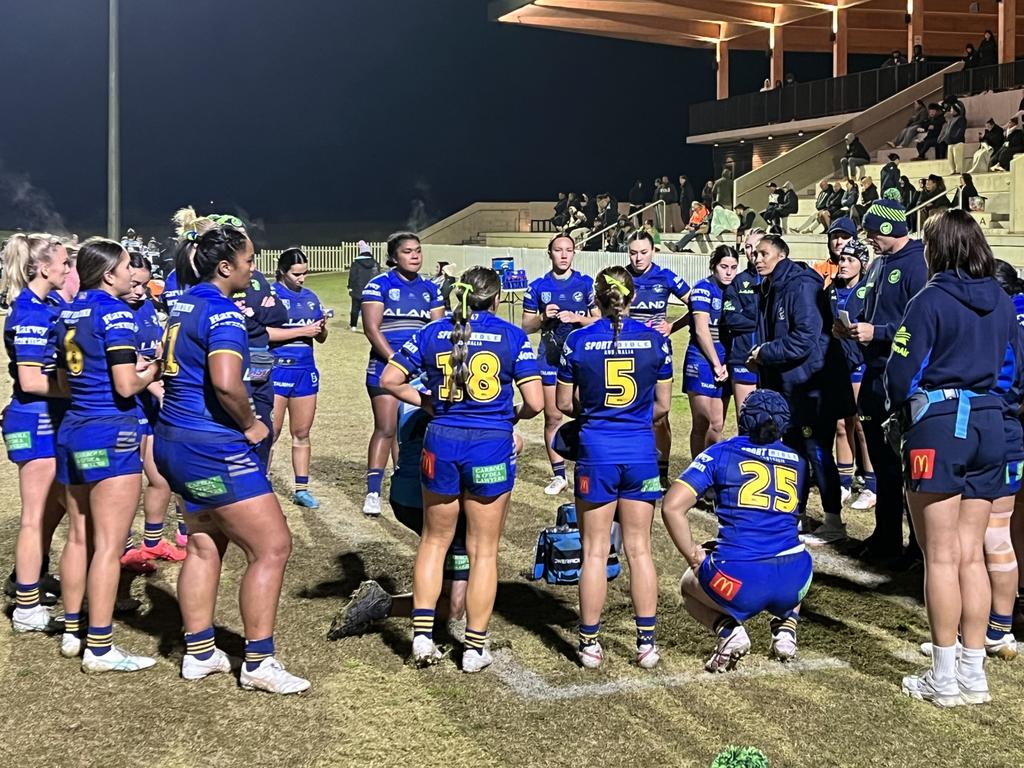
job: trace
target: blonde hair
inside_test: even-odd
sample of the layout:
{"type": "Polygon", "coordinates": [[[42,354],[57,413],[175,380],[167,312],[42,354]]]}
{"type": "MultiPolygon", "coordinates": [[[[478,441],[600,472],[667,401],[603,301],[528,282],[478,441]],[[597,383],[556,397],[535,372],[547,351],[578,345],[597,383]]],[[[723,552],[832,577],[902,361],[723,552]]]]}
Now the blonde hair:
{"type": "Polygon", "coordinates": [[[209,217],[205,216],[200,217],[192,206],[187,206],[176,211],[172,218],[172,222],[175,226],[176,235],[180,241],[190,232],[196,232],[196,238],[215,227],[216,223],[209,217]]]}
{"type": "Polygon", "coordinates": [[[42,263],[49,263],[58,248],[62,246],[61,240],[53,235],[42,233],[27,234],[23,233],[16,233],[9,238],[3,251],[5,290],[9,300],[14,298],[38,275],[38,266],[42,263]]]}
{"type": "Polygon", "coordinates": [[[492,306],[501,289],[500,276],[492,269],[477,265],[465,271],[454,286],[453,293],[453,308],[450,320],[452,327],[450,338],[453,347],[450,359],[452,374],[452,385],[449,395],[449,400],[454,400],[457,391],[466,394],[468,381],[470,377],[468,347],[472,332],[470,317],[471,313],[488,309],[492,306]]]}
{"type": "Polygon", "coordinates": [[[872,178],[869,176],[864,176],[860,181],[861,186],[864,187],[873,184],[872,178]]]}

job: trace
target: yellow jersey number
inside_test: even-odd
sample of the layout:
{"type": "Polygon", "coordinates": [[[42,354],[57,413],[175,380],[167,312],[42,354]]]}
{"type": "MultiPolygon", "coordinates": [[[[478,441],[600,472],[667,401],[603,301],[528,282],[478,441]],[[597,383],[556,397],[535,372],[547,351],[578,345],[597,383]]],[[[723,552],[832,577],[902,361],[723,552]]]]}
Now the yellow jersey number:
{"type": "Polygon", "coordinates": [[[740,506],[792,515],[796,511],[799,502],[797,485],[799,476],[796,470],[790,467],[779,465],[767,465],[759,461],[749,460],[740,462],[739,469],[745,478],[750,477],[740,488],[739,495],[740,506]],[[765,493],[773,488],[772,493],[765,493]]]}
{"type": "Polygon", "coordinates": [[[638,390],[636,381],[633,377],[635,361],[631,358],[625,359],[618,359],[612,358],[605,361],[605,379],[607,389],[605,399],[605,406],[619,408],[631,405],[636,399],[638,390]]]}
{"type": "Polygon", "coordinates": [[[164,335],[163,346],[164,360],[163,377],[170,377],[177,376],[181,367],[176,360],[174,353],[176,343],[180,329],[180,323],[176,323],[167,327],[164,335]]]}
{"type": "MultiPolygon", "coordinates": [[[[474,402],[490,402],[500,395],[501,387],[499,377],[501,366],[500,360],[495,353],[488,351],[478,351],[470,356],[468,362],[469,374],[465,389],[474,402]]],[[[443,379],[438,395],[441,401],[462,402],[464,395],[463,388],[454,388],[453,380],[453,369],[450,352],[436,354],[436,366],[442,371],[443,379]]]]}
{"type": "Polygon", "coordinates": [[[77,329],[73,327],[66,332],[64,339],[65,358],[68,371],[70,375],[77,376],[81,375],[84,370],[84,355],[80,346],[74,341],[77,329]]]}

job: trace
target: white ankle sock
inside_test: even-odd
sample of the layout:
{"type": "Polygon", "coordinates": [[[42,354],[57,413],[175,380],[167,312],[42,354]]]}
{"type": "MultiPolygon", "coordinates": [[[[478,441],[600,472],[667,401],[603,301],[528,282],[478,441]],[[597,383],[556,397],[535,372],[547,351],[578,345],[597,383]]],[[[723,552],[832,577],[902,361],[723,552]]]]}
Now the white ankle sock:
{"type": "Polygon", "coordinates": [[[964,647],[962,650],[960,659],[957,670],[961,677],[972,679],[984,676],[984,662],[986,655],[984,648],[978,649],[972,649],[964,647]]]}
{"type": "Polygon", "coordinates": [[[933,673],[935,678],[942,680],[948,680],[954,677],[956,669],[956,645],[945,647],[933,645],[933,673]]]}

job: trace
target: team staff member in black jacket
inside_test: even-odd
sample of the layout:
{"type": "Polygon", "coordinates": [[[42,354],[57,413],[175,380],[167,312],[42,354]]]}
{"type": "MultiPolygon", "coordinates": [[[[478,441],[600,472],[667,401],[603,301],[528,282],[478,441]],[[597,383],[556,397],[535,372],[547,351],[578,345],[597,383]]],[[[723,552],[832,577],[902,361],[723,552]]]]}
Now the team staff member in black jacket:
{"type": "Polygon", "coordinates": [[[758,316],[758,290],[761,280],[755,265],[756,246],[766,233],[763,229],[755,228],[747,236],[743,247],[747,260],[747,268],[736,276],[733,282],[726,289],[723,296],[723,306],[720,324],[727,352],[726,363],[735,402],[735,412],[738,420],[740,411],[746,397],[757,388],[757,374],[746,367],[750,353],[756,343],[758,316]]]}
{"type": "Polygon", "coordinates": [[[1024,347],[1013,303],[994,279],[995,261],[980,227],[968,213],[953,209],[927,221],[923,230],[930,281],[910,303],[896,333],[884,378],[889,404],[897,412],[904,429],[901,446],[908,500],[925,554],[925,597],[932,639],[932,668],[921,675],[903,678],[903,693],[945,707],[991,701],[983,665],[991,594],[983,547],[993,500],[1003,496],[1009,467],[1002,433],[1004,396],[1011,391],[1018,401],[1024,379],[1024,347]],[[957,647],[958,629],[963,647],[957,647]]]}
{"type": "MultiPolygon", "coordinates": [[[[866,291],[859,321],[849,329],[837,322],[832,328],[836,337],[857,340],[864,348],[865,371],[858,399],[858,405],[870,458],[876,474],[877,498],[875,509],[875,530],[868,539],[863,555],[876,559],[889,560],[903,556],[902,531],[903,507],[902,474],[899,461],[885,437],[882,426],[889,413],[882,379],[893,341],[909,300],[923,288],[928,276],[923,243],[909,238],[905,210],[899,203],[884,199],[875,202],[865,214],[863,222],[869,242],[877,254],[864,280],[866,291]]],[[[911,531],[911,546],[907,554],[916,556],[916,545],[911,531]]]]}
{"type": "MultiPolygon", "coordinates": [[[[852,414],[855,409],[847,371],[839,344],[826,333],[832,315],[820,276],[807,265],[789,260],[789,247],[781,237],[767,234],[757,245],[755,266],[762,279],[760,288],[758,338],[761,343],[753,348],[747,365],[759,374],[759,386],[784,394],[791,408],[790,428],[783,437],[784,442],[802,455],[813,469],[827,524],[842,525],[839,475],[833,454],[837,421],[852,414]]],[[[804,487],[801,500],[806,501],[808,489],[804,487]]]]}

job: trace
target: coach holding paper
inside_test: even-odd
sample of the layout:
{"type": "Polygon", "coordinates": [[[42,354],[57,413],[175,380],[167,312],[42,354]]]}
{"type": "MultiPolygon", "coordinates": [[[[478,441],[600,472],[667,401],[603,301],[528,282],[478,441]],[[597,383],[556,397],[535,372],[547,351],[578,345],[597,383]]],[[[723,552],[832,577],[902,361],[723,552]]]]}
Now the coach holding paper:
{"type": "MultiPolygon", "coordinates": [[[[870,559],[899,560],[903,554],[902,529],[904,502],[901,463],[885,438],[882,425],[888,415],[883,377],[895,334],[900,325],[909,300],[923,288],[928,278],[923,242],[909,238],[905,210],[898,202],[882,199],[873,203],[865,213],[862,222],[869,242],[877,254],[864,279],[866,294],[859,320],[849,329],[838,323],[832,328],[836,336],[857,340],[864,347],[865,371],[858,402],[869,455],[876,474],[877,486],[877,503],[875,509],[875,530],[867,540],[864,555],[870,559]]],[[[912,530],[907,556],[920,557],[912,530]]]]}
{"type": "MultiPolygon", "coordinates": [[[[811,466],[821,496],[826,525],[841,526],[841,497],[839,477],[833,454],[837,421],[856,411],[840,346],[829,334],[831,311],[827,306],[822,277],[807,265],[789,260],[789,247],[779,235],[765,235],[756,246],[755,267],[761,278],[759,305],[758,338],[763,342],[751,351],[747,367],[758,371],[759,387],[775,390],[787,399],[791,412],[790,427],[782,440],[803,456],[811,466]]],[[[801,490],[801,501],[806,501],[807,488],[801,490]]]]}

